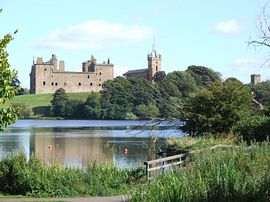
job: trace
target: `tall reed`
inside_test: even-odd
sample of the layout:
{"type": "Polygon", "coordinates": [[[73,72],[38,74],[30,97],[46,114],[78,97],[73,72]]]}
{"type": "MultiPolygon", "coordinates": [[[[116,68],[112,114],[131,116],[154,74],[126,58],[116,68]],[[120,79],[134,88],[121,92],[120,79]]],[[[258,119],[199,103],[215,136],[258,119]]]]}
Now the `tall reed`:
{"type": "Polygon", "coordinates": [[[191,163],[184,167],[175,171],[173,174],[166,174],[150,182],[144,186],[132,192],[131,195],[133,201],[162,201],[166,202],[183,201],[246,201],[270,201],[270,145],[268,141],[263,143],[255,143],[248,147],[243,143],[240,147],[227,149],[218,149],[213,151],[207,150],[208,151],[198,153],[192,156],[191,163]]]}
{"type": "Polygon", "coordinates": [[[33,155],[28,161],[26,157],[23,153],[15,153],[8,157],[6,157],[0,161],[0,192],[8,194],[16,194],[40,197],[47,197],[51,196],[56,197],[75,196],[98,195],[102,196],[107,195],[124,194],[133,186],[132,182],[140,179],[143,174],[141,167],[136,170],[126,169],[121,170],[109,165],[97,165],[92,163],[85,169],[65,168],[62,166],[56,164],[49,166],[44,164],[33,155]]]}

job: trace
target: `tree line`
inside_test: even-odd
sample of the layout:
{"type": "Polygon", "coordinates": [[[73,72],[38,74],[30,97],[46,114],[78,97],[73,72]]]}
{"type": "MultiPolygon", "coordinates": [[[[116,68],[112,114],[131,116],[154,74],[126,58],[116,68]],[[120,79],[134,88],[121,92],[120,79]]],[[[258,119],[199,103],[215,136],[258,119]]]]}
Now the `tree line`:
{"type": "Polygon", "coordinates": [[[120,120],[143,119],[168,120],[180,120],[184,122],[184,126],[179,126],[183,131],[193,136],[212,134],[219,135],[238,134],[243,136],[248,139],[265,139],[270,127],[270,113],[269,109],[270,105],[270,81],[260,83],[256,85],[250,84],[244,84],[235,78],[229,78],[222,82],[220,74],[211,69],[206,67],[193,65],[188,67],[186,71],[176,71],[166,74],[163,72],[158,72],[154,77],[154,83],[142,78],[138,78],[134,77],[130,78],[118,77],[113,80],[104,82],[102,92],[91,92],[85,102],[78,100],[69,98],[63,89],[58,89],[54,94],[51,103],[51,115],[57,117],[61,117],[69,119],[92,119],[120,120]]]}

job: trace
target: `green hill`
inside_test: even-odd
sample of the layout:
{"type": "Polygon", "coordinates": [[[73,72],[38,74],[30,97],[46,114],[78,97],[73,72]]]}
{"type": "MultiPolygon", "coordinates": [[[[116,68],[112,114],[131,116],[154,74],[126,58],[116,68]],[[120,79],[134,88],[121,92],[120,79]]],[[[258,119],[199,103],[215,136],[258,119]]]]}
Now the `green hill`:
{"type": "MultiPolygon", "coordinates": [[[[50,102],[52,99],[53,94],[26,94],[28,95],[24,95],[16,96],[10,101],[6,103],[6,105],[13,104],[21,104],[30,107],[34,113],[34,114],[44,116],[48,116],[49,109],[51,104],[50,102]]],[[[84,93],[67,93],[68,97],[72,99],[79,99],[83,101],[85,101],[90,93],[86,92],[82,92],[84,93]]]]}
{"type": "MultiPolygon", "coordinates": [[[[50,102],[52,99],[52,95],[54,94],[29,94],[25,95],[22,95],[14,97],[11,101],[11,103],[20,103],[33,108],[34,107],[46,106],[50,106],[50,102]]],[[[81,99],[79,100],[85,101],[87,98],[89,94],[88,92],[83,92],[85,93],[67,93],[68,97],[74,99],[81,99]]]]}

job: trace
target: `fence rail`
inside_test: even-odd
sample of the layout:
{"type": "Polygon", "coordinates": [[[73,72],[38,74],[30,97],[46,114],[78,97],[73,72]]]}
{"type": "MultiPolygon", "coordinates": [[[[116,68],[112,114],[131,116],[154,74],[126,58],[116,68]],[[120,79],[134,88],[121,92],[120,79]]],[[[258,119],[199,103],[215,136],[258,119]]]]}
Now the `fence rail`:
{"type": "Polygon", "coordinates": [[[184,160],[188,154],[189,153],[182,153],[184,154],[180,154],[167,157],[144,162],[144,164],[146,167],[146,173],[147,179],[149,179],[153,176],[150,174],[154,172],[152,171],[156,171],[155,174],[156,175],[162,174],[165,170],[167,168],[172,168],[173,166],[180,165],[184,163],[184,160]]]}

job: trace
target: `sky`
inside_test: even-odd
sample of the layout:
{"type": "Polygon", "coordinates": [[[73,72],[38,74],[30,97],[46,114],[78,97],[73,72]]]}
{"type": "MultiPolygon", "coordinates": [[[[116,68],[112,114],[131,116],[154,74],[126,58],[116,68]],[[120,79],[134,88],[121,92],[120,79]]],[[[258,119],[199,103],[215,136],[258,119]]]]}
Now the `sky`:
{"type": "Polygon", "coordinates": [[[30,87],[30,79],[29,75],[34,58],[41,57],[46,61],[50,59],[52,54],[56,54],[58,60],[64,60],[66,71],[81,71],[81,63],[90,59],[92,54],[101,63],[109,58],[115,66],[115,76],[121,75],[129,70],[147,68],[147,54],[152,50],[152,43],[156,44],[157,50],[162,56],[162,69],[168,73],[174,71],[185,71],[189,65],[200,65],[208,67],[221,73],[223,79],[234,77],[245,83],[250,83],[250,74],[261,74],[263,80],[270,80],[270,66],[263,63],[270,57],[267,49],[261,48],[248,47],[246,42],[257,37],[256,23],[263,6],[262,0],[175,0],[159,0],[135,1],[119,0],[109,1],[101,0],[95,1],[78,0],[0,0],[0,8],[4,9],[0,16],[0,38],[7,33],[12,33],[18,28],[18,33],[14,35],[14,40],[8,45],[9,59],[12,68],[18,70],[18,77],[23,87],[30,87]]]}

